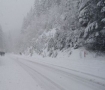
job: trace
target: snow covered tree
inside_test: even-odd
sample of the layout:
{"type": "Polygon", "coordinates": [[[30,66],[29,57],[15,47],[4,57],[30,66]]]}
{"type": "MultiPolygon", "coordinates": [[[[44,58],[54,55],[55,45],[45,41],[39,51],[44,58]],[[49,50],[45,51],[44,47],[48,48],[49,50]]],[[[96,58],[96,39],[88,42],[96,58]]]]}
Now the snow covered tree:
{"type": "Polygon", "coordinates": [[[100,27],[99,29],[100,29],[97,36],[95,40],[96,48],[101,51],[105,51],[105,20],[104,22],[105,18],[105,0],[100,0],[97,4],[98,7],[100,11],[100,19],[99,23],[100,27]]]}
{"type": "Polygon", "coordinates": [[[104,20],[105,14],[104,10],[105,0],[82,0],[79,10],[80,10],[79,13],[79,21],[81,25],[84,29],[84,36],[83,34],[84,42],[85,46],[94,50],[105,50],[104,47],[105,47],[103,42],[104,42],[105,37],[103,37],[105,36],[101,34],[102,31],[101,30],[105,31],[103,30],[104,28],[104,20]]]}
{"type": "MultiPolygon", "coordinates": [[[[59,29],[61,33],[60,33],[63,39],[64,36],[64,38],[66,38],[65,36],[66,35],[62,36],[62,31],[66,32],[65,33],[65,34],[69,32],[70,34],[71,30],[76,30],[78,25],[77,18],[78,9],[77,11],[78,1],[80,0],[65,0],[67,1],[63,0],[35,0],[34,8],[30,10],[30,11],[25,18],[23,23],[22,30],[22,41],[20,41],[26,43],[25,46],[23,45],[25,44],[21,45],[25,47],[22,48],[26,47],[30,47],[28,46],[33,45],[35,44],[31,44],[30,41],[32,41],[33,38],[37,40],[38,36],[42,34],[45,31],[49,31],[54,28],[59,28],[60,26],[60,29],[59,29]]],[[[62,41],[62,48],[66,46],[62,41]]],[[[66,40],[65,42],[64,40],[65,44],[66,44],[66,40]]],[[[55,37],[54,39],[56,39],[55,37]]],[[[68,36],[69,38],[69,35],[68,36]]],[[[67,39],[65,39],[64,39],[65,40],[67,39]]],[[[50,41],[49,42],[50,44],[50,41]]]]}
{"type": "Polygon", "coordinates": [[[104,51],[105,43],[104,45],[105,37],[105,3],[104,5],[105,0],[35,0],[34,7],[32,8],[24,19],[22,29],[20,44],[19,44],[21,47],[21,51],[23,51],[27,48],[32,47],[31,49],[32,49],[39,53],[43,52],[43,48],[44,50],[45,46],[50,53],[50,56],[54,51],[59,50],[63,50],[71,48],[77,49],[79,47],[84,45],[84,46],[89,48],[90,49],[104,51]],[[44,32],[49,33],[50,30],[54,31],[53,30],[53,29],[56,29],[56,32],[53,37],[51,36],[46,36],[48,35],[44,32]],[[43,39],[42,37],[43,35],[43,39]]]}

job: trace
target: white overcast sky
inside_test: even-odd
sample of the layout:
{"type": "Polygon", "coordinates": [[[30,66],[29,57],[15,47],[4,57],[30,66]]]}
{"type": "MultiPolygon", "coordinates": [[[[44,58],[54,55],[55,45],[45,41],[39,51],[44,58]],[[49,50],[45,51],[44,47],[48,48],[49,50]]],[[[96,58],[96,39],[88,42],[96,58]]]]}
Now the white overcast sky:
{"type": "Polygon", "coordinates": [[[27,11],[28,13],[29,11],[34,4],[34,1],[36,0],[0,0],[0,23],[2,27],[4,32],[12,31],[19,30],[20,30],[23,20],[23,18],[27,15],[27,11]]]}

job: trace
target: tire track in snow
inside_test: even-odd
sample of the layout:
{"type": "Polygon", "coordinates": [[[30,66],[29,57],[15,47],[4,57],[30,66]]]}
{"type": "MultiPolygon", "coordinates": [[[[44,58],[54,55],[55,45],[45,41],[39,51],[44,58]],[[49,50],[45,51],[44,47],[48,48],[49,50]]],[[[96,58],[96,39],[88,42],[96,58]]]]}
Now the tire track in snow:
{"type": "Polygon", "coordinates": [[[72,74],[72,76],[76,76],[83,79],[83,78],[88,80],[94,83],[99,84],[103,86],[105,86],[105,78],[100,77],[92,75],[87,73],[81,72],[74,70],[63,67],[55,65],[50,64],[48,65],[47,66],[45,62],[44,64],[32,61],[30,61],[27,59],[22,59],[22,60],[33,63],[37,65],[39,65],[47,68],[50,67],[48,68],[53,68],[55,70],[62,71],[66,74],[72,74]],[[73,71],[74,72],[85,75],[85,77],[82,77],[73,73],[67,72],[67,71],[73,71]],[[90,79],[86,78],[86,76],[89,76],[90,79]],[[65,69],[63,70],[61,70],[61,69],[65,69]],[[91,78],[95,77],[94,78],[94,79],[91,78]],[[65,71],[64,70],[68,70],[66,71],[65,71]],[[49,67],[49,65],[50,65],[50,66],[49,67]],[[55,69],[55,67],[56,67],[56,68],[55,69]],[[96,79],[96,80],[95,81],[95,79],[96,79]],[[97,79],[98,79],[98,80],[97,81],[97,79]],[[100,83],[100,81],[101,81],[101,82],[100,83]]]}
{"type": "MultiPolygon", "coordinates": [[[[46,70],[51,71],[56,71],[56,74],[57,72],[60,76],[60,74],[63,75],[63,76],[68,78],[69,79],[70,77],[70,80],[72,76],[72,79],[77,81],[77,82],[81,83],[86,86],[93,88],[92,90],[105,90],[105,84],[102,84],[98,82],[93,81],[90,79],[85,78],[71,73],[57,69],[53,67],[48,66],[35,62],[31,61],[27,61],[33,64],[35,64],[35,66],[37,66],[38,68],[38,66],[43,68],[44,66],[46,70]]],[[[89,88],[89,90],[90,90],[90,89],[89,88]]]]}
{"type": "Polygon", "coordinates": [[[41,87],[42,87],[46,90],[65,90],[65,89],[54,82],[39,72],[32,68],[24,64],[19,61],[16,62],[29,73],[33,78],[34,80],[35,78],[36,82],[37,80],[41,87]],[[37,77],[36,78],[36,76],[37,76],[37,77]]]}
{"type": "MultiPolygon", "coordinates": [[[[70,73],[56,69],[57,68],[54,68],[44,65],[34,62],[28,61],[30,63],[34,64],[36,67],[37,65],[36,69],[37,69],[37,68],[38,66],[43,68],[47,70],[53,71],[51,70],[56,71],[56,73],[60,74],[69,79],[72,78],[72,81],[74,78],[75,81],[82,84],[91,88],[92,89],[87,89],[90,90],[105,90],[105,86],[100,85],[97,83],[95,83],[90,80],[88,80],[84,78],[80,77],[76,75],[74,75],[70,73]]],[[[45,90],[66,90],[67,90],[71,88],[65,89],[65,86],[63,89],[63,86],[58,85],[57,82],[55,82],[50,79],[44,75],[42,75],[44,74],[36,70],[35,69],[35,68],[33,69],[32,67],[28,66],[19,60],[18,59],[18,63],[22,65],[21,66],[28,72],[32,74],[30,75],[34,77],[35,80],[35,77],[36,73],[39,74],[36,76],[40,75],[40,78],[43,80],[38,82],[42,84],[43,84],[43,82],[45,82],[47,80],[47,83],[44,83],[43,87],[44,86],[46,89],[45,90]],[[51,87],[49,88],[48,86],[50,82],[50,85],[54,86],[52,87],[53,88],[53,89],[51,89],[51,87]],[[54,87],[57,86],[55,87],[59,89],[55,89],[54,88],[54,87]],[[37,72],[35,73],[31,73],[33,72],[37,72]],[[47,84],[47,87],[46,85],[47,84]]],[[[72,90],[79,90],[77,89],[70,89],[72,90]]]]}
{"type": "Polygon", "coordinates": [[[98,78],[104,80],[105,80],[105,78],[97,76],[87,73],[75,70],[64,67],[51,64],[43,62],[43,64],[38,62],[27,60],[29,59],[20,58],[20,59],[30,62],[34,63],[45,66],[49,67],[48,65],[50,65],[50,68],[56,67],[59,68],[65,69],[71,71],[84,74],[85,75],[86,75],[98,78]],[[54,67],[52,67],[52,66],[53,66],[54,67]]]}

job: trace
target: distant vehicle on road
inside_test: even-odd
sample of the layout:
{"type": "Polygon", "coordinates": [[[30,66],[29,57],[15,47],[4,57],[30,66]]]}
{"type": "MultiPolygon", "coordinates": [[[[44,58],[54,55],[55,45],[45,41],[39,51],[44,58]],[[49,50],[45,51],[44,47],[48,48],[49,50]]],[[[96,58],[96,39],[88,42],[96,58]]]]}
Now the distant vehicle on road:
{"type": "Polygon", "coordinates": [[[0,50],[0,55],[3,56],[5,55],[5,52],[1,51],[0,50]]]}

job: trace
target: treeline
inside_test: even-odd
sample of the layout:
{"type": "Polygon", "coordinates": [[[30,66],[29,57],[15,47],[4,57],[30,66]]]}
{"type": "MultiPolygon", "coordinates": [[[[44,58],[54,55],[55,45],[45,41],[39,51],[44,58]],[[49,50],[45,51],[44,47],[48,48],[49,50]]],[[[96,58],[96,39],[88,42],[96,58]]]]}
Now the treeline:
{"type": "Polygon", "coordinates": [[[30,48],[34,51],[35,50],[41,53],[45,47],[48,51],[52,53],[52,51],[68,49],[69,48],[73,48],[75,49],[83,46],[87,48],[92,50],[105,51],[105,0],[35,0],[34,6],[27,15],[24,19],[24,21],[22,27],[21,40],[19,44],[21,51],[23,51],[28,47],[32,46],[32,48],[30,48]],[[42,35],[44,31],[49,32],[51,29],[52,31],[54,27],[56,30],[56,32],[54,36],[52,37],[43,36],[45,37],[39,39],[40,35],[42,35]]]}

